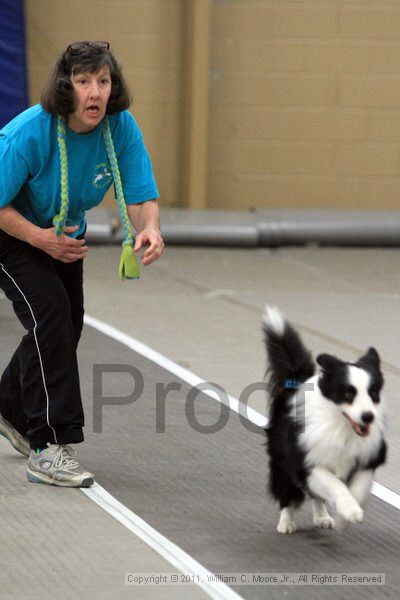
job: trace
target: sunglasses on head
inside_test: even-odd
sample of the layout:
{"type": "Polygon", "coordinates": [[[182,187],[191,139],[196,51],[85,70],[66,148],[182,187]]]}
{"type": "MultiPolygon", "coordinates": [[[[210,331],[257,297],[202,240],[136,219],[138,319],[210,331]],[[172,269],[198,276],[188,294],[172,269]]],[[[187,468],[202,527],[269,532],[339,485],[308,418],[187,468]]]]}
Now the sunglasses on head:
{"type": "Polygon", "coordinates": [[[100,48],[107,51],[110,46],[109,42],[103,41],[81,41],[70,44],[65,51],[72,54],[78,54],[84,49],[89,47],[100,48]]]}

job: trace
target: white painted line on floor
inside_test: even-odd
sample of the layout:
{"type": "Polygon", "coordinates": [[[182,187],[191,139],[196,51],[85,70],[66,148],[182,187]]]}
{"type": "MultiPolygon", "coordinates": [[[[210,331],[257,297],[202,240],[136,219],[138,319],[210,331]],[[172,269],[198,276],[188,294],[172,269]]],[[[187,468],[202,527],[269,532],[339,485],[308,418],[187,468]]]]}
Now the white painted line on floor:
{"type": "MultiPolygon", "coordinates": [[[[206,383],[204,380],[166,357],[130,336],[122,332],[116,328],[88,315],[85,315],[85,323],[119,342],[168,371],[174,374],[181,379],[194,387],[206,383]]],[[[267,419],[257,411],[240,403],[237,399],[227,394],[225,396],[211,390],[204,390],[201,392],[212,398],[227,405],[233,410],[258,426],[265,427],[267,423],[267,419]]],[[[395,492],[376,482],[374,482],[371,492],[377,497],[394,507],[400,510],[400,495],[395,492]]]]}
{"type": "Polygon", "coordinates": [[[214,575],[181,549],[153,528],[146,522],[117,500],[96,482],[91,488],[81,488],[82,492],[121,523],[182,573],[200,577],[202,581],[195,584],[202,588],[211,598],[218,600],[244,600],[223,582],[213,581],[214,575]]]}
{"type": "Polygon", "coordinates": [[[396,493],[385,487],[377,482],[373,482],[372,490],[371,490],[374,495],[395,507],[400,510],[400,495],[396,493]]]}

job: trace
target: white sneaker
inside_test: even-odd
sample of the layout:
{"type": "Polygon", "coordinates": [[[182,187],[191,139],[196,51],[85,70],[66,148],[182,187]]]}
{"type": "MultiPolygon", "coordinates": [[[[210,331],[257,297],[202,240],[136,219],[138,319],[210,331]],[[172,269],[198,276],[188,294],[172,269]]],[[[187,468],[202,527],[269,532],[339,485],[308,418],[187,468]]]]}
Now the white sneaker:
{"type": "Polygon", "coordinates": [[[4,436],[11,444],[16,450],[25,456],[29,457],[31,449],[28,440],[17,431],[10,422],[8,422],[0,413],[0,435],[4,436]]]}
{"type": "Polygon", "coordinates": [[[66,487],[89,487],[93,485],[94,481],[94,475],[82,469],[75,457],[75,452],[69,445],[64,445],[52,444],[38,453],[32,450],[29,457],[27,473],[27,477],[29,481],[39,483],[46,483],[52,485],[66,487]]]}

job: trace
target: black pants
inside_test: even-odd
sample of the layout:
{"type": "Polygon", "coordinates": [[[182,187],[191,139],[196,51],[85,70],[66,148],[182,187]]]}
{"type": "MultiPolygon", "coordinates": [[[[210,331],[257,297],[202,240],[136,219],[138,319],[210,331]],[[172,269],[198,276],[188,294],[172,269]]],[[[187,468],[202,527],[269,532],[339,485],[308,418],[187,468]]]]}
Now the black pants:
{"type": "Polygon", "coordinates": [[[72,263],[65,263],[53,259],[46,253],[0,231],[0,287],[13,305],[14,312],[27,332],[12,357],[0,380],[0,413],[22,434],[28,437],[31,448],[44,447],[48,443],[69,444],[83,441],[84,417],[80,389],[76,351],[83,324],[83,261],[79,260],[72,263]]]}

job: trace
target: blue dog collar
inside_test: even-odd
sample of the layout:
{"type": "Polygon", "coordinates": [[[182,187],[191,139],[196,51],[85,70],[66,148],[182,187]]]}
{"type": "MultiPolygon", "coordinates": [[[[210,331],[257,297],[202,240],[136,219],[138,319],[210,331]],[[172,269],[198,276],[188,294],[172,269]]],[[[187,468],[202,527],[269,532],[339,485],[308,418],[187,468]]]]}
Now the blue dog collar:
{"type": "Polygon", "coordinates": [[[290,390],[295,390],[299,388],[302,384],[302,382],[296,379],[286,379],[284,385],[285,389],[290,390]]]}

